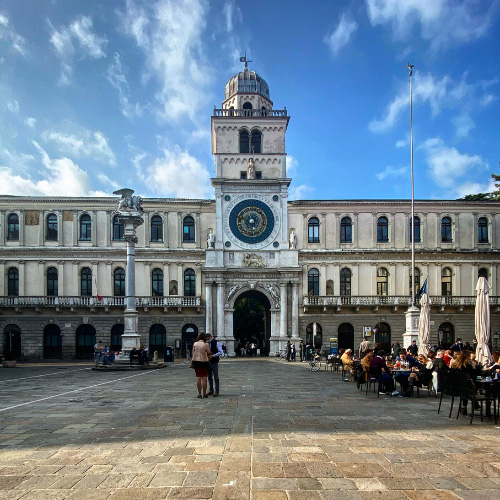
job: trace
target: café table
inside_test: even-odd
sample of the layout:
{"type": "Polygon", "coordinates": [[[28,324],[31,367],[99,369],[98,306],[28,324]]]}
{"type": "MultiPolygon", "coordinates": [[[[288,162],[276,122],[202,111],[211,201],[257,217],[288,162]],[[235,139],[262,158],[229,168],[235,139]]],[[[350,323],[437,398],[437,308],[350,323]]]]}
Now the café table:
{"type": "MultiPolygon", "coordinates": [[[[479,393],[483,393],[485,396],[490,397],[493,389],[493,380],[489,377],[478,377],[473,381],[476,387],[476,391],[479,391],[479,393]]],[[[491,401],[487,400],[486,403],[486,408],[485,417],[491,417],[491,401]]]]}

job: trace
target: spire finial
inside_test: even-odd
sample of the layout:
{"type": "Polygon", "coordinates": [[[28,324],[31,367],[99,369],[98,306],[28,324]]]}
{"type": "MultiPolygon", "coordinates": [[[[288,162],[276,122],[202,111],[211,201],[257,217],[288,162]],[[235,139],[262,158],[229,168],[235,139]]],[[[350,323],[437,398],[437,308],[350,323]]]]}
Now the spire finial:
{"type": "Polygon", "coordinates": [[[244,62],[245,64],[245,71],[248,71],[248,63],[253,61],[247,59],[246,54],[245,52],[245,55],[240,57],[240,62],[244,62]]]}

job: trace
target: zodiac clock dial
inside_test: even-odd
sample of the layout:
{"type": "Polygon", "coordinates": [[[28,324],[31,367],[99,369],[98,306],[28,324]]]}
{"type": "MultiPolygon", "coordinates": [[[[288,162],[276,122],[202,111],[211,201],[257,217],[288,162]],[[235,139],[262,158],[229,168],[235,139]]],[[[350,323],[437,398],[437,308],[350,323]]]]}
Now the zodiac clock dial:
{"type": "Polygon", "coordinates": [[[248,244],[255,244],[260,243],[267,239],[273,231],[275,223],[275,218],[273,212],[267,204],[262,201],[254,199],[248,199],[240,202],[235,205],[230,212],[229,217],[229,226],[231,231],[236,238],[241,241],[248,244]]]}

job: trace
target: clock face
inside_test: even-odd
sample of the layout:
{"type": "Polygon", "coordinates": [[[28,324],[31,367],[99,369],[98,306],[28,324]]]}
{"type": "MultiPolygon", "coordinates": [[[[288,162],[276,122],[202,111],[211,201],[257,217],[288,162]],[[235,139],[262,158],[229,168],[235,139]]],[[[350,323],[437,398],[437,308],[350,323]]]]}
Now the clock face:
{"type": "Polygon", "coordinates": [[[262,243],[270,237],[275,227],[275,217],[272,210],[265,202],[255,199],[246,199],[238,203],[230,210],[229,217],[229,228],[233,235],[240,241],[250,245],[262,243]]]}

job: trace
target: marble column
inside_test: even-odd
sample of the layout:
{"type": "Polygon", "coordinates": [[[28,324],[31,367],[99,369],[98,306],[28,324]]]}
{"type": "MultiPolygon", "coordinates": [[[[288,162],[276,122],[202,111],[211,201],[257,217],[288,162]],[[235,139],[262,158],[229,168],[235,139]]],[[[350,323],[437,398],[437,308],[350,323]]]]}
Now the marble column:
{"type": "Polygon", "coordinates": [[[212,282],[205,282],[205,292],[206,314],[206,333],[213,333],[212,325],[213,325],[213,315],[212,292],[212,282]]]}
{"type": "Polygon", "coordinates": [[[291,328],[292,326],[292,339],[295,341],[300,340],[299,335],[299,312],[298,308],[299,302],[298,287],[298,283],[292,283],[292,315],[291,319],[292,323],[291,328]]]}
{"type": "MultiPolygon", "coordinates": [[[[217,327],[216,332],[210,332],[215,334],[214,336],[222,339],[226,338],[224,326],[224,283],[217,283],[217,327]]],[[[231,338],[232,336],[232,332],[228,332],[228,337],[231,338]]]]}
{"type": "Polygon", "coordinates": [[[287,323],[287,283],[280,283],[280,340],[283,342],[288,340],[287,323]]]}

